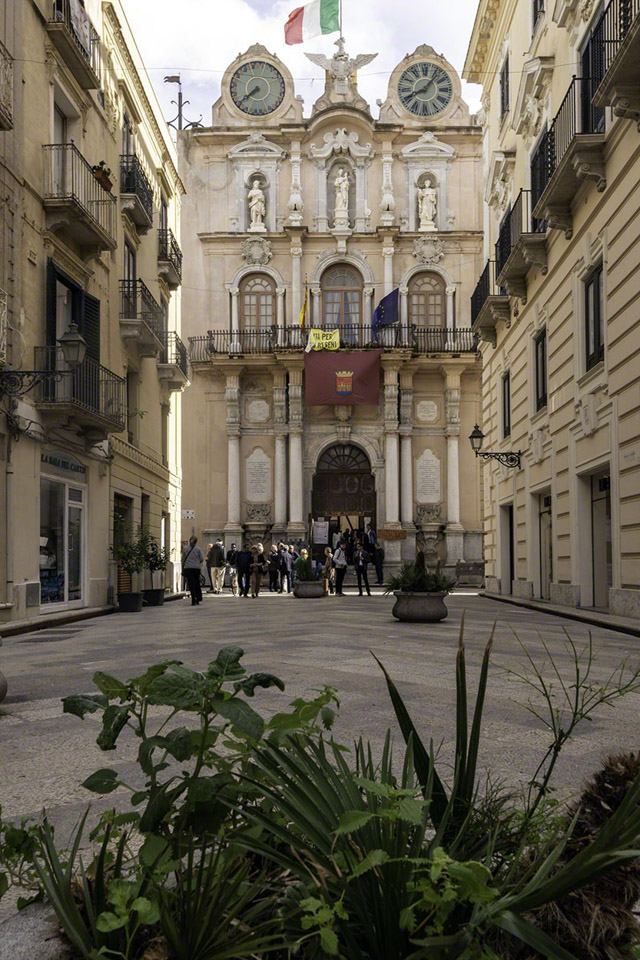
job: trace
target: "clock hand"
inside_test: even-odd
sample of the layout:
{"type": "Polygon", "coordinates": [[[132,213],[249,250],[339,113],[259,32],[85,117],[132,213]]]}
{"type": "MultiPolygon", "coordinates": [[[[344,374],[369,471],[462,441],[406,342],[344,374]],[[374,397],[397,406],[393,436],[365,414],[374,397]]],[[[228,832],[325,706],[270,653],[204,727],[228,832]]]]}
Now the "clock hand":
{"type": "Polygon", "coordinates": [[[433,84],[433,80],[430,79],[425,86],[416,87],[414,90],[414,93],[421,93],[426,91],[433,84]]]}
{"type": "Polygon", "coordinates": [[[247,99],[260,91],[260,86],[258,85],[252,89],[248,91],[246,95],[238,101],[238,103],[242,103],[247,99]]]}

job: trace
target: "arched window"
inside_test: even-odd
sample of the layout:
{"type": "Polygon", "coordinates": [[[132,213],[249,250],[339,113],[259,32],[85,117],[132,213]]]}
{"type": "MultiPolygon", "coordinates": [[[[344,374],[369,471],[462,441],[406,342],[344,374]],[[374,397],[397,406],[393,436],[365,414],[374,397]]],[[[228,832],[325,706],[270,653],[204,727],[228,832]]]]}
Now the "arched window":
{"type": "Polygon", "coordinates": [[[338,265],[328,269],[323,275],[321,283],[323,306],[323,317],[325,330],[340,329],[341,339],[348,343],[355,344],[359,342],[360,327],[362,320],[362,295],[363,285],[362,278],[357,271],[345,265],[338,265]]]}
{"type": "Polygon", "coordinates": [[[409,323],[419,328],[444,328],[446,323],[445,314],[445,284],[443,278],[433,273],[420,273],[412,278],[409,285],[409,323]]]}
{"type": "Polygon", "coordinates": [[[275,322],[275,284],[271,277],[261,274],[247,276],[241,283],[240,291],[241,311],[241,326],[244,331],[270,329],[275,322]]]}

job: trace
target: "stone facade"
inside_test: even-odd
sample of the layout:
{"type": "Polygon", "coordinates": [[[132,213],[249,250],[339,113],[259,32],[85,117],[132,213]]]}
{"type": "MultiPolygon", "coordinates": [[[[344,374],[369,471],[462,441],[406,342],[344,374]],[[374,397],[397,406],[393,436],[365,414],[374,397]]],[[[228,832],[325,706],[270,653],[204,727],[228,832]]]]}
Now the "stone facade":
{"type": "MultiPolygon", "coordinates": [[[[186,352],[179,362],[179,201],[183,188],[177,173],[177,155],[119,2],[86,1],[85,5],[41,0],[24,5],[2,0],[0,14],[6,30],[0,50],[0,125],[3,129],[0,154],[5,192],[0,210],[0,377],[14,371],[58,372],[60,378],[40,383],[17,398],[0,395],[0,624],[76,608],[105,606],[114,601],[118,577],[110,549],[119,516],[133,528],[143,521],[168,549],[173,564],[179,559],[180,469],[179,396],[186,379],[186,352]],[[67,370],[56,342],[73,321],[87,343],[87,356],[74,375],[67,370]]],[[[168,586],[178,581],[170,570],[168,586]]]]}
{"type": "Polygon", "coordinates": [[[483,339],[483,417],[486,450],[522,450],[522,469],[508,470],[489,460],[484,477],[487,586],[496,591],[571,606],[608,608],[612,613],[638,617],[640,608],[640,397],[636,373],[639,351],[637,253],[640,225],[637,183],[640,175],[640,85],[638,69],[640,18],[623,16],[617,0],[604,5],[561,0],[550,6],[519,0],[480,0],[463,76],[484,84],[483,101],[486,218],[485,261],[472,303],[472,322],[483,339]]]}
{"type": "Polygon", "coordinates": [[[450,64],[425,44],[406,56],[391,75],[388,96],[376,121],[357,89],[356,69],[374,55],[350,59],[341,42],[334,58],[309,57],[325,70],[325,89],[306,118],[287,66],[256,43],[227,67],[209,126],[179,133],[179,171],[187,189],[182,211],[185,260],[184,327],[188,340],[194,381],[183,402],[184,506],[191,514],[183,520],[183,540],[193,532],[208,541],[220,533],[229,545],[242,539],[309,539],[312,521],[329,521],[331,537],[339,524],[363,527],[367,517],[386,536],[385,549],[391,564],[414,555],[417,537],[428,538],[435,554],[450,565],[464,559],[468,547],[476,560],[481,523],[479,469],[466,438],[479,414],[480,366],[467,307],[482,246],[481,131],[460,95],[460,81],[450,64]],[[304,391],[304,348],[308,337],[297,322],[307,292],[307,326],[340,329],[341,349],[363,349],[373,345],[372,314],[379,300],[397,287],[399,291],[400,323],[381,332],[382,368],[378,406],[307,406],[304,391]],[[331,508],[318,509],[320,483],[346,485],[331,508]],[[411,89],[434,100],[433,116],[412,114],[411,89]],[[339,447],[345,459],[339,481],[319,477],[339,447]],[[251,215],[249,192],[261,190],[265,210],[256,224],[251,215]]]}

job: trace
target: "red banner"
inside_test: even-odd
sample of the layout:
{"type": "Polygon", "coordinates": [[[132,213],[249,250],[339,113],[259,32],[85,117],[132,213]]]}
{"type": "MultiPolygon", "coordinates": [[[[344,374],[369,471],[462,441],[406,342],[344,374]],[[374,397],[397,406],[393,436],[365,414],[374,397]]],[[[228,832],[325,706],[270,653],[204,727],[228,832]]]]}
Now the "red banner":
{"type": "Polygon", "coordinates": [[[380,384],[380,363],[381,349],[353,352],[338,351],[334,352],[320,351],[305,354],[305,404],[310,405],[352,405],[363,404],[378,405],[380,384]]]}

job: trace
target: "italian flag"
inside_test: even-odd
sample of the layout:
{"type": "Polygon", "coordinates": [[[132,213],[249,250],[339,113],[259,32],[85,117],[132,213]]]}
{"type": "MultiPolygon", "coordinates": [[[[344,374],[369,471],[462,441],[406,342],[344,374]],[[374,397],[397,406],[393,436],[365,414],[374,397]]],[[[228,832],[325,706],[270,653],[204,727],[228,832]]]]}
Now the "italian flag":
{"type": "Polygon", "coordinates": [[[339,0],[312,0],[314,1],[292,11],[285,26],[285,42],[290,45],[301,43],[314,37],[339,31],[340,27],[339,19],[339,0]]]}

